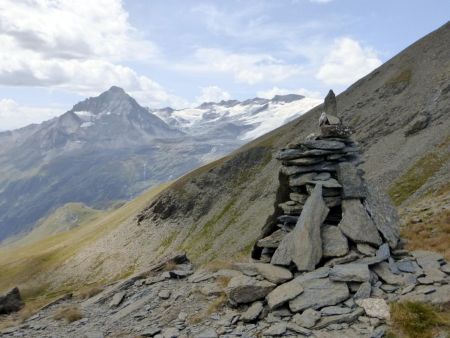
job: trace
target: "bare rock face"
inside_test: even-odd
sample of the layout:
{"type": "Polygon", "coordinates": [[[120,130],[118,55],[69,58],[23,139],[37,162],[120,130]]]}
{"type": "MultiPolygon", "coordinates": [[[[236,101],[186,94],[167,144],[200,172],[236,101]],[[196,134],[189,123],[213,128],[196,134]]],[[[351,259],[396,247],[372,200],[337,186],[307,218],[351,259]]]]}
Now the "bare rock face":
{"type": "Polygon", "coordinates": [[[277,265],[289,265],[293,262],[299,271],[313,271],[322,257],[322,245],[321,232],[320,228],[329,211],[322,197],[322,186],[317,183],[313,192],[306,202],[302,213],[293,231],[284,238],[273,255],[271,263],[277,265]]]}
{"type": "Polygon", "coordinates": [[[351,199],[349,200],[342,200],[342,206],[343,212],[342,219],[339,225],[340,230],[348,237],[357,243],[365,243],[377,245],[377,246],[382,244],[382,240],[374,223],[367,213],[359,199],[351,199]]]}
{"type": "Polygon", "coordinates": [[[4,296],[0,296],[0,314],[8,314],[19,311],[24,305],[24,304],[21,297],[19,289],[16,287],[9,292],[4,296]]]}

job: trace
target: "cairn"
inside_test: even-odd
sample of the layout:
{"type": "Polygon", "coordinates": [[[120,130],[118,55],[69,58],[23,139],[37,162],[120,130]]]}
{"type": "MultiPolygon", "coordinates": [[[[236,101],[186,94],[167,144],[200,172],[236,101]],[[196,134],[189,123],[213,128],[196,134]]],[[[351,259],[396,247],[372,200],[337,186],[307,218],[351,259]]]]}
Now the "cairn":
{"type": "MultiPolygon", "coordinates": [[[[278,202],[274,215],[270,218],[252,252],[253,263],[236,264],[236,268],[245,274],[231,279],[227,292],[230,302],[236,305],[253,303],[242,316],[242,321],[252,321],[262,317],[266,306],[267,312],[284,310],[287,316],[291,314],[291,331],[307,335],[312,333],[306,329],[322,329],[335,323],[350,323],[365,315],[382,321],[389,319],[389,309],[385,300],[395,300],[400,295],[408,294],[421,284],[449,284],[449,267],[438,254],[425,251],[407,252],[399,239],[399,218],[389,199],[377,189],[369,186],[363,178],[363,171],[357,168],[361,161],[358,144],[351,139],[351,129],[343,124],[338,117],[329,113],[336,112],[336,98],[331,90],[325,100],[325,110],[319,120],[320,133],[310,135],[302,142],[297,142],[279,151],[276,157],[282,164],[279,177],[280,184],[277,196],[278,202]]],[[[432,293],[436,291],[435,287],[419,291],[432,293]]]]}

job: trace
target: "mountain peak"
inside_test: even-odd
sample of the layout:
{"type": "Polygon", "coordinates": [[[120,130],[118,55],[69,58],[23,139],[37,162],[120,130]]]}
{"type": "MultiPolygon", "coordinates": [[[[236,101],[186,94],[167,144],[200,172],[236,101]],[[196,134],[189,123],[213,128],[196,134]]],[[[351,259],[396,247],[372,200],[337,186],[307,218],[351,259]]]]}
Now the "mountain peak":
{"type": "Polygon", "coordinates": [[[110,89],[108,89],[105,93],[122,94],[128,95],[124,90],[123,88],[116,86],[111,86],[110,89]]]}

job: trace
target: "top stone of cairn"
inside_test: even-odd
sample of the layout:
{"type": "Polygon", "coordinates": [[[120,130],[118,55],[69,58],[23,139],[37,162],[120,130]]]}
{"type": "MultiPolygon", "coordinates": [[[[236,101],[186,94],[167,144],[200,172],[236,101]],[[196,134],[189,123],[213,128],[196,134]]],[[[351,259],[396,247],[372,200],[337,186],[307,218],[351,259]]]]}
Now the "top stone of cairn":
{"type": "Polygon", "coordinates": [[[326,137],[334,138],[332,137],[344,138],[348,138],[351,134],[351,129],[348,127],[343,125],[340,120],[337,116],[337,103],[336,98],[334,92],[330,90],[324,101],[324,108],[319,120],[319,126],[321,130],[321,137],[328,138],[326,137]]]}

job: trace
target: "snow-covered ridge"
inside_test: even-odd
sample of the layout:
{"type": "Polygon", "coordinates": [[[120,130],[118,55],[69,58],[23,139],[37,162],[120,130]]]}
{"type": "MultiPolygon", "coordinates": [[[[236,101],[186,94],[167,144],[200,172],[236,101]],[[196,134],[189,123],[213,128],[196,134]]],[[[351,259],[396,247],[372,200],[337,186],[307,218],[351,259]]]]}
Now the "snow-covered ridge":
{"type": "Polygon", "coordinates": [[[258,98],[247,100],[243,102],[235,101],[224,101],[217,103],[205,103],[195,108],[190,108],[175,110],[168,108],[156,110],[148,110],[157,116],[171,126],[191,135],[207,134],[213,132],[219,132],[222,126],[227,128],[228,133],[234,130],[237,138],[241,140],[250,140],[260,136],[274,129],[299,116],[321,103],[321,100],[297,95],[287,95],[283,96],[277,96],[270,100],[258,98]]]}

